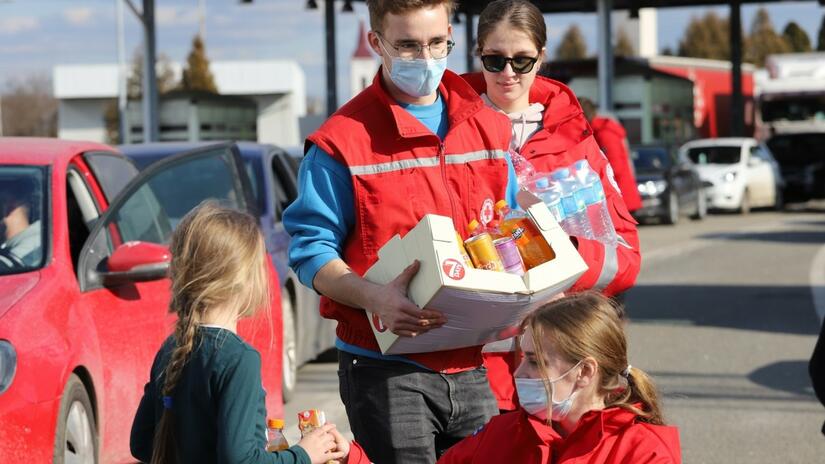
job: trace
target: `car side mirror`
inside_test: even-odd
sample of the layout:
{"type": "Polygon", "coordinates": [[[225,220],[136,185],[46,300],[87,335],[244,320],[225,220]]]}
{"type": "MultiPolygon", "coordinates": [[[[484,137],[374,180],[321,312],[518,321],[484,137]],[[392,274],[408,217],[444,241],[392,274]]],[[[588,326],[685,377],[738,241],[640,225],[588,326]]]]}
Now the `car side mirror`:
{"type": "Polygon", "coordinates": [[[98,273],[103,286],[115,286],[130,283],[157,280],[167,277],[171,255],[169,249],[165,246],[147,242],[133,241],[118,246],[107,261],[106,270],[98,273]]]}

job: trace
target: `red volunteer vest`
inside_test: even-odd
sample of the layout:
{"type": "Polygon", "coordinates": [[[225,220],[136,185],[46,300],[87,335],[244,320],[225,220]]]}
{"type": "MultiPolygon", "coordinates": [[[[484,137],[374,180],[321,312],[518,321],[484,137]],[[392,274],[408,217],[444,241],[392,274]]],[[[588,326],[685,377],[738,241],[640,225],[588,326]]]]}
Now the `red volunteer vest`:
{"type": "MultiPolygon", "coordinates": [[[[359,275],[363,276],[377,258],[377,250],[396,234],[403,235],[414,227],[425,214],[436,214],[451,217],[457,230],[464,236],[466,223],[477,217],[484,200],[496,201],[505,198],[508,178],[505,156],[509,146],[510,124],[506,117],[489,109],[467,83],[454,73],[447,70],[438,89],[447,106],[449,129],[443,141],[395,101],[384,89],[379,68],[373,84],[336,112],[308,140],[349,168],[354,190],[355,224],[344,244],[342,259],[359,275]]],[[[324,297],[321,302],[321,315],[338,321],[337,336],[346,343],[375,351],[379,348],[364,311],[341,304],[324,297]]],[[[480,346],[463,349],[408,355],[410,359],[436,371],[457,372],[481,365],[480,346]]]]}

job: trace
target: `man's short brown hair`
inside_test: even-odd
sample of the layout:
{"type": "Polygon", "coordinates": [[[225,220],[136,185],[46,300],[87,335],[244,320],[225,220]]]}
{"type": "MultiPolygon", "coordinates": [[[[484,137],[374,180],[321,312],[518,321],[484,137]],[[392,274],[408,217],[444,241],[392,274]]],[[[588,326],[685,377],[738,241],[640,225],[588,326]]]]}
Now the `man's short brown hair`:
{"type": "Polygon", "coordinates": [[[372,30],[382,32],[383,20],[387,14],[403,14],[413,10],[441,5],[445,7],[449,18],[451,18],[456,7],[456,0],[366,0],[367,5],[370,17],[370,25],[372,30]]]}

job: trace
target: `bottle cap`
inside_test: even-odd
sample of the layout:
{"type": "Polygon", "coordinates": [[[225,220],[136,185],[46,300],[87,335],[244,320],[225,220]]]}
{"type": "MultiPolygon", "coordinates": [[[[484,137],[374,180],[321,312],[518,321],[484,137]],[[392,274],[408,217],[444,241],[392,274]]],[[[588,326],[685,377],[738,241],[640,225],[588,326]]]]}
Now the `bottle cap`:
{"type": "Polygon", "coordinates": [[[470,221],[470,222],[467,226],[467,228],[468,232],[472,233],[474,231],[478,228],[480,224],[479,223],[476,219],[474,219],[470,221]]]}
{"type": "Polygon", "coordinates": [[[267,423],[268,428],[284,429],[284,420],[282,419],[269,419],[267,423]]]}
{"type": "Polygon", "coordinates": [[[502,209],[506,207],[508,207],[508,205],[507,201],[502,199],[495,203],[495,208],[497,211],[502,209]]]}

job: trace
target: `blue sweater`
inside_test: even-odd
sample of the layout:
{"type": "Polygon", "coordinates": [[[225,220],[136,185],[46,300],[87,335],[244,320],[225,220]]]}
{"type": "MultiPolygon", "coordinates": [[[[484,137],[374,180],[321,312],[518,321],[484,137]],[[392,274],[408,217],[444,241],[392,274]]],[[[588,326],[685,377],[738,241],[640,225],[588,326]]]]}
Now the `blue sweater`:
{"type": "MultiPolygon", "coordinates": [[[[343,245],[355,222],[354,194],[352,181],[348,168],[332,158],[329,154],[312,145],[300,165],[298,184],[298,198],[284,211],[283,224],[291,239],[289,250],[289,264],[304,285],[314,289],[313,280],[319,269],[330,261],[343,256],[343,245]]],[[[401,105],[433,132],[443,140],[448,130],[448,115],[446,103],[440,95],[432,105],[401,105]]],[[[514,168],[508,156],[508,179],[507,200],[511,207],[517,207],[516,198],[518,187],[514,168]]]]}

